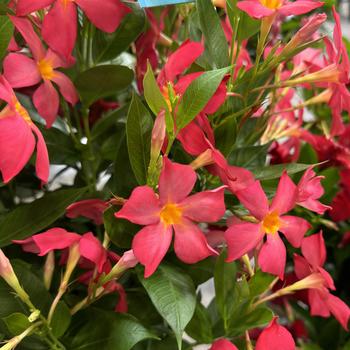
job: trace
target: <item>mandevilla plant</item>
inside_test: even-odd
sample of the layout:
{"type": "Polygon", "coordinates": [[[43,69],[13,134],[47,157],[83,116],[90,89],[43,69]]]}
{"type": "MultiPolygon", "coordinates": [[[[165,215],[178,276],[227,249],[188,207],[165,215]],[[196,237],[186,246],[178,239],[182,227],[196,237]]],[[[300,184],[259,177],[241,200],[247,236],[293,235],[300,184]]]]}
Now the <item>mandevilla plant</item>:
{"type": "Polygon", "coordinates": [[[143,9],[136,3],[117,0],[0,0],[0,98],[1,102],[0,123],[0,278],[0,349],[45,350],[210,350],[349,350],[350,287],[348,271],[350,267],[350,79],[349,42],[342,38],[341,19],[335,7],[315,0],[198,0],[194,3],[143,9]]]}

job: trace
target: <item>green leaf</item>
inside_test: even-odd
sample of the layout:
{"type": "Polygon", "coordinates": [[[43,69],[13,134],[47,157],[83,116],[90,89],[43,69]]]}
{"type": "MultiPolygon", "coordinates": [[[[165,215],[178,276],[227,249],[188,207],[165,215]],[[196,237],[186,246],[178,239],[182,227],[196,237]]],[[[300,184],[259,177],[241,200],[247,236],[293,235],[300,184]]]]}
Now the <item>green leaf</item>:
{"type": "Polygon", "coordinates": [[[253,173],[258,180],[266,180],[275,179],[281,177],[282,174],[285,169],[289,175],[304,171],[312,165],[310,164],[295,163],[291,163],[289,164],[285,164],[271,165],[264,167],[252,169],[253,173]]]}
{"type": "Polygon", "coordinates": [[[118,247],[123,248],[130,248],[133,236],[140,228],[139,226],[132,223],[127,220],[116,218],[114,215],[115,212],[121,208],[111,207],[104,212],[104,223],[105,229],[112,242],[118,247]]]}
{"type": "Polygon", "coordinates": [[[236,278],[237,268],[235,262],[228,263],[225,261],[227,256],[226,251],[223,251],[217,259],[215,267],[214,278],[216,301],[218,308],[219,312],[223,318],[225,325],[229,319],[232,309],[234,300],[232,296],[236,283],[236,278]]]}
{"type": "Polygon", "coordinates": [[[266,164],[267,152],[270,147],[270,143],[260,146],[252,146],[237,148],[235,149],[229,154],[228,159],[229,163],[233,165],[243,167],[249,169],[256,167],[262,167],[266,164]]]}
{"type": "Polygon", "coordinates": [[[153,124],[153,120],[147,108],[143,104],[138,96],[134,93],[130,106],[127,118],[126,128],[127,142],[129,157],[132,168],[139,185],[144,185],[147,181],[147,174],[150,157],[150,152],[151,136],[153,124]]]}
{"type": "Polygon", "coordinates": [[[267,290],[267,289],[276,277],[267,273],[262,272],[261,270],[257,270],[256,272],[249,281],[248,283],[251,297],[257,296],[261,294],[267,290]]]}
{"type": "Polygon", "coordinates": [[[148,105],[154,114],[157,115],[163,110],[165,111],[166,130],[170,136],[174,133],[174,122],[167,103],[163,95],[160,90],[160,89],[156,80],[151,66],[148,61],[147,70],[143,81],[144,95],[145,99],[148,105]]]}
{"type": "Polygon", "coordinates": [[[132,5],[133,11],[125,16],[116,31],[110,34],[101,31],[97,31],[95,38],[96,44],[96,62],[102,62],[112,60],[128,48],[133,41],[135,41],[144,28],[145,24],[145,11],[132,5]]]}
{"type": "Polygon", "coordinates": [[[205,44],[210,60],[215,68],[223,68],[229,66],[229,61],[228,46],[227,42],[221,23],[220,19],[215,9],[210,0],[197,0],[197,7],[199,15],[200,24],[201,30],[204,36],[204,40],[205,44]]]}
{"type": "Polygon", "coordinates": [[[155,273],[146,279],[143,277],[140,268],[138,271],[138,276],[142,284],[146,290],[156,308],[161,315],[167,322],[175,333],[177,340],[179,350],[181,347],[182,335],[187,325],[192,318],[195,310],[196,300],[195,289],[191,278],[181,271],[171,266],[163,264],[159,266],[155,273]]]}
{"type": "Polygon", "coordinates": [[[22,333],[24,331],[31,326],[31,324],[27,316],[21,313],[17,312],[3,318],[3,320],[5,323],[8,329],[12,335],[18,335],[22,333]]]}
{"type": "Polygon", "coordinates": [[[178,132],[192,121],[203,109],[207,104],[216,91],[220,84],[225,74],[229,71],[230,67],[205,72],[195,79],[188,87],[183,95],[178,107],[177,116],[177,132],[178,132]]]}
{"type": "Polygon", "coordinates": [[[192,319],[186,328],[186,332],[190,337],[194,339],[199,343],[209,344],[213,342],[212,323],[210,317],[206,308],[198,301],[197,302],[194,315],[192,319]]]}
{"type": "Polygon", "coordinates": [[[0,247],[10,244],[12,240],[26,238],[46,228],[64,214],[67,207],[68,206],[79,199],[87,189],[85,188],[75,189],[61,190],[50,193],[39,199],[29,204],[23,204],[4,216],[0,222],[0,247]]]}
{"type": "Polygon", "coordinates": [[[249,15],[242,11],[240,11],[240,20],[238,28],[237,37],[237,41],[240,42],[251,37],[256,34],[259,30],[261,22],[260,20],[256,20],[250,17],[249,15]]]}
{"type": "Polygon", "coordinates": [[[133,79],[134,75],[132,70],[122,65],[101,65],[89,69],[79,74],[75,81],[75,85],[85,106],[90,106],[92,103],[101,98],[113,95],[129,86],[133,79]]]}
{"type": "Polygon", "coordinates": [[[112,311],[106,311],[92,308],[84,312],[80,316],[83,316],[81,320],[79,329],[74,332],[72,341],[69,347],[70,350],[94,350],[98,349],[109,350],[130,350],[137,343],[145,339],[157,339],[157,337],[143,326],[136,318],[128,314],[122,313],[116,313],[112,311]]]}
{"type": "Polygon", "coordinates": [[[1,61],[7,52],[7,48],[9,44],[10,40],[13,35],[14,29],[14,27],[8,16],[4,15],[0,15],[0,34],[1,32],[0,41],[0,59],[1,61]]]}

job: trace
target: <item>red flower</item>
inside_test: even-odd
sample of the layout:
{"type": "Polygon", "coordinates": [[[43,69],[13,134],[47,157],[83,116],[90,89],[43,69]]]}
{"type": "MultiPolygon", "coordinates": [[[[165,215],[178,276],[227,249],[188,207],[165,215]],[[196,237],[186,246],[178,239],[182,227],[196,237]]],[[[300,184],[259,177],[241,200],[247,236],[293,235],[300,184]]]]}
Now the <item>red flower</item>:
{"type": "Polygon", "coordinates": [[[59,107],[59,97],[52,83],[53,82],[57,84],[63,97],[72,105],[76,104],[78,100],[78,96],[74,86],[68,77],[55,69],[65,65],[56,53],[49,49],[46,53],[39,38],[36,34],[29,20],[22,18],[11,16],[11,20],[22,35],[26,41],[32,52],[33,59],[30,58],[23,54],[15,53],[11,53],[7,55],[4,61],[4,75],[13,88],[18,88],[32,86],[40,83],[33,96],[33,102],[40,115],[46,120],[47,127],[51,127],[56,118],[59,107]]]}
{"type": "Polygon", "coordinates": [[[32,121],[28,113],[18,100],[11,87],[4,77],[0,75],[0,99],[5,101],[9,104],[0,112],[0,169],[4,182],[7,183],[20,172],[29,160],[33,153],[36,145],[37,153],[35,166],[37,175],[45,184],[48,180],[49,172],[49,162],[47,148],[42,134],[32,121]]]}
{"type": "Polygon", "coordinates": [[[276,194],[270,205],[259,181],[243,190],[237,191],[236,195],[240,201],[258,221],[258,223],[247,223],[249,222],[233,223],[226,232],[225,236],[228,246],[228,261],[232,261],[237,259],[263,243],[258,260],[259,265],[263,271],[278,276],[283,280],[286,260],[286,249],[280,237],[278,232],[282,232],[290,243],[295,247],[299,247],[306,232],[311,226],[305,219],[293,216],[283,215],[292,209],[296,205],[297,192],[297,188],[285,171],[282,176],[278,185],[276,194]],[[262,242],[266,235],[266,243],[262,242]]]}
{"type": "Polygon", "coordinates": [[[119,25],[124,16],[131,11],[128,7],[118,0],[60,0],[17,0],[16,16],[25,16],[33,12],[47,7],[52,5],[43,20],[42,33],[43,38],[51,48],[63,56],[68,61],[72,61],[71,53],[74,47],[77,35],[77,7],[78,5],[88,18],[95,26],[103,31],[110,33],[114,32],[119,25]]]}
{"type": "Polygon", "coordinates": [[[259,19],[277,14],[280,14],[285,16],[296,15],[300,15],[305,14],[319,7],[323,6],[323,2],[314,1],[310,0],[297,0],[293,2],[281,0],[245,0],[237,2],[237,7],[248,14],[250,16],[256,19],[259,19]]]}
{"type": "Polygon", "coordinates": [[[274,317],[268,326],[263,331],[259,336],[256,343],[255,350],[295,350],[295,343],[293,338],[289,331],[284,327],[279,325],[277,322],[278,317],[274,317]]]}
{"type": "Polygon", "coordinates": [[[326,260],[326,249],[322,233],[323,232],[304,238],[301,247],[302,253],[304,257],[294,254],[295,272],[298,278],[302,279],[314,273],[317,273],[323,277],[323,287],[316,289],[308,289],[308,300],[309,302],[311,315],[316,316],[329,317],[331,313],[340,323],[344,329],[348,330],[348,323],[350,316],[350,309],[343,301],[329,292],[329,289],[335,290],[335,288],[333,280],[326,270],[322,267],[326,260]]]}
{"type": "Polygon", "coordinates": [[[212,350],[238,350],[236,346],[232,344],[229,340],[225,339],[220,339],[218,340],[217,340],[213,343],[211,348],[209,349],[212,350]]]}
{"type": "Polygon", "coordinates": [[[66,212],[66,216],[69,218],[76,218],[82,216],[90,219],[97,225],[101,225],[103,222],[103,213],[106,209],[108,207],[108,203],[102,200],[98,199],[87,199],[89,200],[84,200],[76,202],[67,207],[66,212]]]}
{"type": "Polygon", "coordinates": [[[217,253],[208,244],[202,231],[192,222],[214,222],[220,219],[225,212],[224,197],[224,187],[214,190],[201,192],[190,196],[189,195],[196,181],[196,174],[190,166],[173,163],[165,157],[159,181],[159,198],[148,185],[135,188],[130,197],[121,210],[116,214],[116,218],[124,218],[134,223],[147,226],[137,233],[133,240],[132,246],[135,256],[145,267],[145,277],[152,275],[164,257],[171,244],[173,228],[175,232],[174,250],[178,258],[186,263],[195,263],[209,256],[217,253]]]}

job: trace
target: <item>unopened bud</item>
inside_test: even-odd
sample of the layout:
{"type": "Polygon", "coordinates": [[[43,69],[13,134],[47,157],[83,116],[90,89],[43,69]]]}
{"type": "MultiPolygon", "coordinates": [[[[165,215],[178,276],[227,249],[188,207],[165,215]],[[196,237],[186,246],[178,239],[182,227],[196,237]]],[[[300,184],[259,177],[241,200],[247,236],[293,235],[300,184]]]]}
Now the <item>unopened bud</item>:
{"type": "Polygon", "coordinates": [[[293,292],[306,289],[321,289],[324,287],[324,283],[325,281],[323,276],[319,273],[313,273],[308,276],[282,289],[287,292],[293,292]]]}
{"type": "Polygon", "coordinates": [[[55,263],[54,252],[52,251],[50,251],[47,256],[46,259],[44,269],[44,284],[47,290],[49,290],[51,285],[53,275],[55,267],[55,263]]]}
{"type": "Polygon", "coordinates": [[[18,295],[21,299],[22,300],[28,300],[29,298],[28,294],[25,292],[21,286],[9,260],[5,255],[1,249],[0,250],[0,275],[6,282],[18,295]]]}
{"type": "Polygon", "coordinates": [[[165,111],[163,109],[156,117],[152,132],[151,145],[151,162],[156,160],[158,157],[162,148],[165,139],[166,133],[165,115],[165,111]]]}
{"type": "Polygon", "coordinates": [[[327,19],[327,15],[323,13],[324,14],[317,14],[309,18],[307,22],[292,38],[289,42],[284,48],[280,54],[284,55],[288,54],[295,49],[300,45],[304,44],[307,42],[312,40],[312,37],[317,31],[320,27],[327,19]]]}
{"type": "Polygon", "coordinates": [[[196,159],[191,162],[190,166],[195,170],[202,167],[209,165],[214,164],[214,162],[213,153],[211,149],[207,149],[207,150],[200,154],[196,159]]]}
{"type": "Polygon", "coordinates": [[[28,318],[29,322],[33,323],[34,322],[40,317],[40,310],[36,310],[32,312],[28,318]]]}

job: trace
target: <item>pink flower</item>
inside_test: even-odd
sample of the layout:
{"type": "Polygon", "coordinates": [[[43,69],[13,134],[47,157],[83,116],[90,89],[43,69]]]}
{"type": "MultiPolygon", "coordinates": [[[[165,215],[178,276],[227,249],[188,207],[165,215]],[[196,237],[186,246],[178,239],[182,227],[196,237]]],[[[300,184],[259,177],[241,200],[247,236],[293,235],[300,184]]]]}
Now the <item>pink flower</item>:
{"type": "Polygon", "coordinates": [[[24,240],[14,240],[14,242],[22,245],[24,251],[34,253],[43,256],[49,252],[55,250],[62,250],[70,247],[75,244],[79,244],[79,252],[81,257],[86,259],[86,260],[95,264],[98,272],[102,272],[107,259],[107,252],[102,246],[99,240],[90,232],[81,235],[71,232],[69,232],[61,228],[52,228],[45,232],[34,235],[24,240]]]}
{"type": "Polygon", "coordinates": [[[229,340],[225,339],[220,339],[218,340],[217,340],[213,343],[211,348],[209,349],[212,350],[238,350],[236,346],[232,344],[229,340]]]}
{"type": "Polygon", "coordinates": [[[237,3],[237,7],[248,14],[250,16],[256,19],[260,19],[266,17],[278,14],[285,16],[296,15],[301,15],[309,12],[319,7],[323,6],[323,2],[308,0],[297,0],[293,2],[281,0],[244,0],[237,3]]]}
{"type": "Polygon", "coordinates": [[[317,273],[321,275],[323,279],[323,287],[319,289],[308,289],[308,300],[309,302],[311,315],[315,316],[328,317],[332,314],[338,320],[345,330],[348,330],[348,323],[350,316],[350,308],[340,299],[329,292],[329,289],[335,290],[335,288],[333,280],[327,271],[322,268],[326,260],[326,249],[322,233],[323,232],[304,238],[301,247],[303,257],[294,253],[295,272],[298,278],[302,279],[312,274],[317,273]]]}
{"type": "Polygon", "coordinates": [[[278,276],[283,280],[286,261],[286,249],[278,233],[282,232],[290,243],[295,247],[299,247],[306,232],[310,227],[309,223],[305,219],[293,216],[283,215],[289,211],[295,206],[297,195],[297,188],[285,171],[279,182],[275,197],[270,205],[259,181],[243,190],[239,191],[235,193],[242,204],[248,209],[251,214],[259,222],[255,223],[244,222],[231,225],[224,235],[228,245],[228,261],[232,261],[237,259],[262,244],[258,259],[258,263],[263,271],[278,276]],[[266,235],[266,242],[262,241],[266,235]]]}
{"type": "Polygon", "coordinates": [[[159,197],[149,186],[142,186],[135,188],[130,197],[121,210],[116,214],[116,218],[123,218],[137,224],[146,226],[137,233],[133,240],[132,246],[135,256],[145,267],[145,277],[152,275],[164,257],[171,243],[173,230],[175,231],[174,250],[179,259],[186,263],[195,263],[211,255],[218,254],[208,244],[202,231],[192,222],[214,222],[220,219],[225,211],[223,187],[213,190],[201,192],[190,196],[189,195],[196,181],[196,174],[190,166],[174,163],[164,156],[159,182],[159,197]]]}
{"type": "Polygon", "coordinates": [[[59,96],[52,83],[57,84],[63,97],[72,105],[76,104],[78,100],[78,96],[74,86],[68,77],[61,72],[55,69],[64,66],[64,64],[57,54],[50,49],[46,52],[39,38],[36,34],[29,20],[12,16],[10,16],[11,20],[22,35],[30,48],[33,56],[33,59],[19,53],[11,53],[7,55],[4,61],[4,75],[13,88],[18,88],[36,85],[40,83],[33,96],[33,102],[40,115],[46,120],[47,127],[51,127],[56,118],[59,107],[59,96]]]}
{"type": "Polygon", "coordinates": [[[36,145],[37,153],[35,165],[37,175],[45,184],[48,180],[49,172],[49,162],[47,148],[43,137],[41,133],[31,120],[28,113],[18,100],[11,87],[4,77],[0,75],[0,99],[8,103],[0,113],[0,169],[4,182],[7,183],[20,172],[29,160],[33,153],[36,145]]]}
{"type": "Polygon", "coordinates": [[[321,180],[325,177],[321,176],[318,176],[317,177],[311,166],[303,175],[299,182],[297,188],[298,192],[296,201],[298,205],[302,206],[317,213],[322,215],[326,210],[331,209],[331,207],[323,204],[317,200],[324,194],[324,190],[321,184],[321,180]]]}
{"type": "Polygon", "coordinates": [[[110,33],[114,32],[119,25],[124,16],[131,11],[128,7],[118,0],[63,0],[17,0],[16,16],[25,16],[33,12],[47,7],[53,5],[44,18],[42,28],[42,36],[51,48],[63,56],[67,61],[71,60],[71,53],[75,45],[77,34],[77,4],[88,18],[95,26],[103,31],[110,33]]]}
{"type": "Polygon", "coordinates": [[[66,212],[66,216],[69,218],[76,218],[82,216],[90,219],[97,225],[101,225],[103,222],[103,212],[108,208],[108,203],[102,200],[98,199],[87,199],[89,200],[84,200],[76,202],[67,207],[66,212]]]}
{"type": "Polygon", "coordinates": [[[254,350],[295,350],[295,343],[293,338],[289,331],[284,327],[279,325],[277,322],[278,317],[274,317],[270,323],[263,331],[259,336],[254,350]]]}

